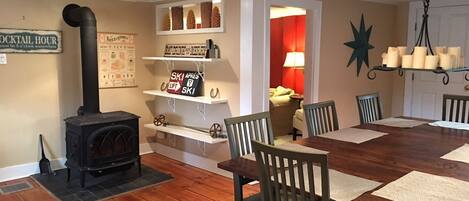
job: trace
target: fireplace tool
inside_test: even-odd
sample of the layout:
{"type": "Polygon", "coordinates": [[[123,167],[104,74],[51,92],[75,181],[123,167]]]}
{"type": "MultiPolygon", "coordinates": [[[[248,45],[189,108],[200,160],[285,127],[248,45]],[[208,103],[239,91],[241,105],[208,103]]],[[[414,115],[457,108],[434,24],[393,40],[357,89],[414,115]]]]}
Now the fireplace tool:
{"type": "Polygon", "coordinates": [[[40,173],[43,175],[55,175],[51,168],[50,162],[47,158],[44,151],[43,140],[42,134],[39,135],[41,148],[42,156],[42,157],[39,162],[40,173]]]}
{"type": "Polygon", "coordinates": [[[220,124],[219,123],[215,123],[209,128],[210,129],[197,127],[184,125],[178,124],[170,123],[166,121],[166,116],[164,115],[158,115],[160,116],[154,118],[154,125],[158,126],[162,126],[165,127],[169,125],[184,127],[193,130],[201,132],[210,134],[211,137],[216,138],[227,138],[227,136],[222,133],[222,128],[220,124]]]}

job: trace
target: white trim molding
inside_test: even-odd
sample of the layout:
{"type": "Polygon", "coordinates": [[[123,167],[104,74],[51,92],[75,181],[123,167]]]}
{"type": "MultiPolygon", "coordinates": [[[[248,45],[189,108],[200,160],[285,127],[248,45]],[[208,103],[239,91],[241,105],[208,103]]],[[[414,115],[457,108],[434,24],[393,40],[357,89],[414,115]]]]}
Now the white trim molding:
{"type": "MultiPolygon", "coordinates": [[[[39,173],[39,163],[37,162],[33,162],[31,163],[21,164],[19,165],[11,166],[0,168],[0,182],[1,182],[22,178],[27,177],[31,175],[39,173]]],[[[66,160],[65,158],[58,158],[60,159],[55,159],[50,161],[53,170],[65,168],[64,164],[66,160]]]]}
{"type": "MultiPolygon", "coordinates": [[[[17,165],[0,168],[0,182],[2,182],[17,179],[26,177],[39,173],[39,163],[37,162],[30,162],[32,163],[28,163],[17,165]]],[[[51,166],[53,170],[55,170],[65,168],[65,164],[66,158],[60,158],[56,159],[50,160],[51,166]]],[[[148,143],[143,143],[145,144],[140,144],[140,155],[149,154],[149,153],[153,153],[156,151],[153,151],[152,146],[148,143]]]]}
{"type": "Polygon", "coordinates": [[[222,170],[217,167],[218,161],[204,157],[194,154],[182,151],[165,145],[158,143],[146,143],[148,144],[142,144],[141,148],[142,147],[146,147],[153,152],[157,153],[170,158],[184,163],[192,166],[206,170],[219,175],[231,178],[232,177],[232,173],[222,170]]]}
{"type": "Polygon", "coordinates": [[[240,55],[240,114],[242,115],[265,111],[269,111],[269,100],[268,91],[270,79],[270,10],[271,6],[285,6],[305,9],[307,14],[306,23],[306,37],[305,60],[304,75],[305,73],[305,103],[318,102],[319,86],[320,44],[321,35],[322,2],[317,0],[261,0],[257,1],[247,0],[241,0],[240,55]]]}

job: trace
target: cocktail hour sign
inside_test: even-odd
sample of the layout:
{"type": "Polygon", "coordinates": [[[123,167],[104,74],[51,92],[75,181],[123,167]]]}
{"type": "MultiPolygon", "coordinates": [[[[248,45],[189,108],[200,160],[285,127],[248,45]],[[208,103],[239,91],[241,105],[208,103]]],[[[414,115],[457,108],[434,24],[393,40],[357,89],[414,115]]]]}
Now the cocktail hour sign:
{"type": "Polygon", "coordinates": [[[14,29],[6,29],[0,28],[0,53],[62,53],[62,34],[60,31],[38,30],[14,29]]]}

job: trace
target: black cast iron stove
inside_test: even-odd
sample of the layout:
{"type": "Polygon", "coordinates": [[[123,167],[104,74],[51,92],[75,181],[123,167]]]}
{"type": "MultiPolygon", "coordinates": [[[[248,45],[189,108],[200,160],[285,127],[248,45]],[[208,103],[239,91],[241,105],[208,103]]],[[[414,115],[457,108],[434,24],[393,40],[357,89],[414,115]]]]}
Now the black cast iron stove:
{"type": "Polygon", "coordinates": [[[132,167],[136,162],[141,174],[141,168],[139,152],[139,131],[138,122],[139,116],[129,113],[121,111],[104,113],[100,113],[99,106],[98,71],[97,52],[97,39],[96,20],[93,12],[88,8],[79,6],[74,4],[70,4],[65,7],[63,11],[63,17],[66,23],[73,27],[80,27],[83,94],[83,105],[78,110],[78,115],[65,119],[66,125],[66,154],[67,180],[70,181],[70,174],[72,170],[76,170],[80,171],[80,183],[83,188],[85,184],[86,173],[97,176],[116,171],[125,170],[132,167]]]}

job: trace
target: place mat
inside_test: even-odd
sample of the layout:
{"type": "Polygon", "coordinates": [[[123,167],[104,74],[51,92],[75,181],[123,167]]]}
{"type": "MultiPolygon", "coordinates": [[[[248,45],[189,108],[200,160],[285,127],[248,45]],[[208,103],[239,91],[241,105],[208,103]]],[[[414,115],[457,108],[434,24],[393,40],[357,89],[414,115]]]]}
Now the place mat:
{"type": "MultiPolygon", "coordinates": [[[[331,169],[329,169],[330,192],[331,198],[337,201],[349,201],[354,199],[365,193],[374,189],[381,185],[382,183],[370,180],[347,174],[331,169]]],[[[317,195],[321,196],[322,192],[321,179],[321,168],[317,166],[313,166],[314,180],[314,185],[315,191],[317,195]]],[[[309,181],[307,176],[304,177],[305,181],[305,188],[308,193],[309,191],[309,181]]],[[[290,180],[288,170],[286,172],[286,180],[287,186],[290,186],[290,180]]],[[[303,164],[303,169],[304,175],[308,175],[308,171],[307,164],[303,164]]],[[[296,166],[294,170],[296,177],[298,177],[298,168],[296,166]]],[[[295,186],[299,186],[299,180],[300,179],[296,178],[295,186]]],[[[279,182],[283,182],[280,176],[279,177],[279,182]]]]}
{"type": "MultiPolygon", "coordinates": [[[[283,143],[285,144],[281,144],[274,147],[276,147],[284,149],[291,151],[295,151],[299,152],[315,154],[326,154],[329,152],[321,150],[309,147],[304,146],[299,144],[293,143],[283,143]]],[[[254,161],[256,161],[254,152],[253,153],[242,156],[242,158],[243,158],[254,161]]],[[[289,160],[285,159],[284,160],[285,167],[288,167],[288,161],[289,160]]],[[[280,163],[277,159],[277,167],[280,167],[280,163]]],[[[295,160],[294,163],[296,164],[295,160]]]]}
{"type": "Polygon", "coordinates": [[[412,171],[406,175],[390,183],[371,194],[391,200],[408,201],[424,200],[427,201],[437,201],[448,200],[446,201],[467,200],[469,197],[469,182],[464,181],[453,178],[434,175],[416,171],[412,171]]]}
{"type": "Polygon", "coordinates": [[[387,119],[377,120],[379,121],[369,122],[372,124],[388,126],[392,127],[407,128],[411,128],[422,125],[428,123],[428,122],[421,121],[408,119],[398,118],[385,118],[387,119]]]}
{"type": "Polygon", "coordinates": [[[342,129],[324,134],[318,136],[321,137],[336,140],[348,142],[359,144],[368,141],[388,134],[376,131],[364,129],[350,128],[344,128],[346,129],[342,129]]]}
{"type": "Polygon", "coordinates": [[[444,121],[435,121],[437,122],[429,123],[429,125],[434,126],[448,128],[454,129],[469,130],[469,124],[463,123],[454,122],[444,121]]]}
{"type": "Polygon", "coordinates": [[[144,165],[142,165],[142,175],[138,177],[138,169],[134,166],[130,169],[124,172],[118,172],[98,177],[94,177],[87,174],[86,187],[81,189],[79,171],[72,171],[71,179],[70,183],[67,183],[67,173],[66,169],[55,170],[56,175],[45,175],[37,174],[30,176],[43,186],[47,190],[54,195],[57,199],[65,201],[87,201],[102,200],[108,198],[114,197],[120,194],[129,192],[143,188],[153,186],[169,180],[173,178],[171,175],[165,174],[144,165]]]}
{"type": "Polygon", "coordinates": [[[456,161],[467,163],[469,163],[469,144],[466,144],[462,146],[441,157],[443,159],[451,160],[456,161]]]}

